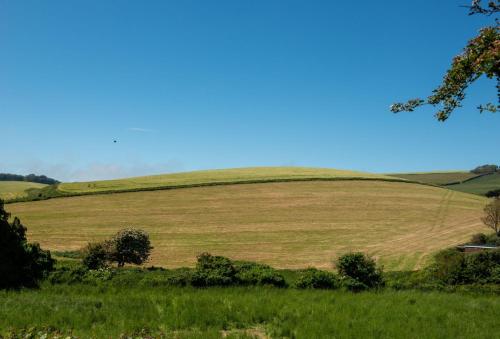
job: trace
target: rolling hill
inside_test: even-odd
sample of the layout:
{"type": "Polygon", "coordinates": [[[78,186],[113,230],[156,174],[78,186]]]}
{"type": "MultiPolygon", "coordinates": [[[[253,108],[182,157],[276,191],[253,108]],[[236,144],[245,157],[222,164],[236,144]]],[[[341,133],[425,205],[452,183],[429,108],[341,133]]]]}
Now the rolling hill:
{"type": "Polygon", "coordinates": [[[23,197],[27,195],[26,190],[31,189],[39,189],[44,187],[48,185],[36,183],[21,181],[0,181],[0,198],[5,200],[23,197]]]}
{"type": "Polygon", "coordinates": [[[209,170],[147,176],[122,179],[87,182],[63,183],[58,186],[58,191],[64,194],[79,194],[121,191],[142,190],[164,188],[191,187],[213,185],[218,185],[244,183],[258,183],[288,181],[331,180],[364,179],[362,180],[393,180],[400,181],[405,180],[400,178],[393,178],[389,176],[353,171],[316,168],[294,167],[256,167],[254,168],[241,168],[218,170],[209,170]]]}
{"type": "Polygon", "coordinates": [[[447,186],[447,188],[458,191],[475,194],[483,195],[492,190],[500,189],[500,173],[498,172],[492,174],[481,176],[465,182],[458,184],[451,185],[447,186]]]}
{"type": "Polygon", "coordinates": [[[448,185],[456,183],[460,183],[467,180],[480,176],[479,174],[463,171],[452,171],[448,172],[429,172],[411,173],[407,173],[387,174],[387,175],[412,181],[431,184],[436,185],[448,185]]]}
{"type": "Polygon", "coordinates": [[[89,241],[102,240],[124,227],[132,226],[144,229],[150,233],[154,247],[151,264],[173,267],[193,265],[197,254],[204,251],[240,259],[253,260],[285,268],[295,268],[311,266],[326,268],[331,266],[331,260],[338,255],[349,251],[360,250],[371,254],[389,269],[409,269],[421,267],[434,251],[468,240],[471,234],[486,230],[479,220],[486,198],[431,186],[412,183],[384,176],[345,171],[286,168],[253,168],[249,169],[206,171],[89,183],[61,184],[61,190],[80,193],[90,190],[94,193],[114,189],[192,185],[196,187],[182,189],[145,191],[68,197],[41,201],[8,204],[8,210],[19,217],[27,227],[30,240],[40,242],[43,247],[58,251],[79,249],[89,241]]]}

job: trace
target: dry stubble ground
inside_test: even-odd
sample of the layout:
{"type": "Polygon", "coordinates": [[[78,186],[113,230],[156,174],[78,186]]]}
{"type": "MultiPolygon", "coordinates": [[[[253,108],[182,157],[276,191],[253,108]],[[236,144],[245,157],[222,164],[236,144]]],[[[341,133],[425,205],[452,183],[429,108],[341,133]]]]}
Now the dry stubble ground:
{"type": "Polygon", "coordinates": [[[154,250],[150,264],[173,267],[194,265],[196,254],[205,251],[238,259],[258,261],[282,268],[301,268],[309,266],[329,268],[334,257],[349,251],[360,250],[371,254],[389,269],[414,269],[422,266],[434,251],[465,241],[473,232],[486,231],[479,218],[486,200],[481,197],[429,186],[407,183],[376,181],[325,181],[230,185],[159,191],[125,193],[64,198],[36,202],[9,204],[7,209],[22,220],[27,227],[30,240],[40,242],[42,246],[54,250],[72,250],[80,248],[90,241],[102,240],[123,227],[132,226],[147,230],[151,235],[154,250]]]}

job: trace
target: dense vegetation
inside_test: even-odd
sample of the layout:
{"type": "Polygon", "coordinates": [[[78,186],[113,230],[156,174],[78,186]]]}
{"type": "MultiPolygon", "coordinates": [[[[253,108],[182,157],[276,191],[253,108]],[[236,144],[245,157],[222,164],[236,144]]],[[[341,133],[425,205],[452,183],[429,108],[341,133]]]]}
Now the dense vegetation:
{"type": "Polygon", "coordinates": [[[0,198],[0,289],[7,288],[33,287],[48,272],[52,270],[54,262],[51,257],[50,252],[42,250],[38,243],[28,243],[26,237],[26,229],[18,218],[14,218],[12,222],[9,222],[10,214],[5,211],[3,202],[0,198]]]}
{"type": "Polygon", "coordinates": [[[5,173],[0,173],[0,181],[21,181],[37,183],[49,185],[51,185],[59,183],[60,182],[56,180],[48,177],[44,175],[37,175],[33,174],[25,175],[21,175],[5,173]]]}

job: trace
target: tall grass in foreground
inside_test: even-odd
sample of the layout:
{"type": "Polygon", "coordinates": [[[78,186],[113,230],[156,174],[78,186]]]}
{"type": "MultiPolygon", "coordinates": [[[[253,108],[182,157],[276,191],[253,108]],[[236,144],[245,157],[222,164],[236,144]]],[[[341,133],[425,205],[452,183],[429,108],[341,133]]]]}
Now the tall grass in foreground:
{"type": "Polygon", "coordinates": [[[414,291],[397,292],[393,291],[373,292],[354,294],[337,291],[279,289],[258,287],[249,289],[244,287],[199,289],[185,288],[128,288],[96,287],[81,285],[47,285],[38,290],[0,292],[0,334],[6,334],[10,328],[22,328],[36,326],[50,326],[66,331],[72,330],[73,335],[84,338],[118,337],[121,333],[133,333],[145,328],[156,334],[165,333],[167,337],[186,338],[218,338],[224,333],[234,337],[266,335],[270,337],[314,338],[494,338],[500,333],[500,296],[452,294],[436,292],[427,293],[414,291]]]}

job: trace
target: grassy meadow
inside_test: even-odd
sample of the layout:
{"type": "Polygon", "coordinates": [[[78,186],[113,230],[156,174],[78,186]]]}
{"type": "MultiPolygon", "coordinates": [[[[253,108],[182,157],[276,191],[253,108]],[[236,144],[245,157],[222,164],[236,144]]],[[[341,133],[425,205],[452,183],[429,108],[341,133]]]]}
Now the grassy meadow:
{"type": "Polygon", "coordinates": [[[332,258],[349,251],[362,251],[372,255],[389,270],[415,269],[423,266],[431,254],[439,250],[468,240],[471,234],[486,230],[480,220],[486,199],[481,197],[430,186],[401,182],[347,180],[349,181],[312,181],[200,187],[183,189],[82,196],[32,202],[9,204],[8,211],[19,217],[28,228],[29,241],[38,241],[44,248],[61,251],[80,249],[89,241],[103,240],[128,225],[149,231],[154,248],[150,264],[168,267],[193,266],[197,254],[205,251],[238,259],[266,263],[278,268],[302,268],[306,267],[331,268],[332,258]]]}
{"type": "Polygon", "coordinates": [[[399,180],[404,180],[381,175],[354,171],[316,168],[292,167],[257,167],[253,168],[245,168],[197,171],[137,177],[122,179],[86,182],[63,183],[58,186],[58,190],[67,194],[75,193],[76,194],[87,193],[134,190],[157,188],[163,187],[168,188],[224,184],[252,182],[263,182],[303,180],[315,180],[322,179],[326,180],[345,179],[351,179],[355,178],[362,179],[399,180]]]}
{"type": "Polygon", "coordinates": [[[44,187],[48,185],[38,183],[19,181],[0,181],[0,199],[7,200],[26,196],[26,190],[31,189],[38,189],[44,187]]]}
{"type": "Polygon", "coordinates": [[[149,334],[155,337],[176,338],[479,338],[495,338],[499,332],[500,297],[493,295],[475,295],[455,293],[404,291],[365,292],[356,294],[338,291],[240,287],[199,289],[189,288],[148,288],[138,287],[118,288],[81,285],[61,285],[53,286],[46,284],[40,290],[0,291],[0,334],[6,335],[12,329],[51,327],[80,338],[117,338],[123,334],[131,335],[149,334]]]}
{"type": "Polygon", "coordinates": [[[493,173],[495,174],[485,175],[474,179],[460,184],[452,185],[448,186],[448,188],[459,191],[468,193],[477,194],[483,195],[489,191],[497,189],[500,189],[500,173],[493,173]]]}

